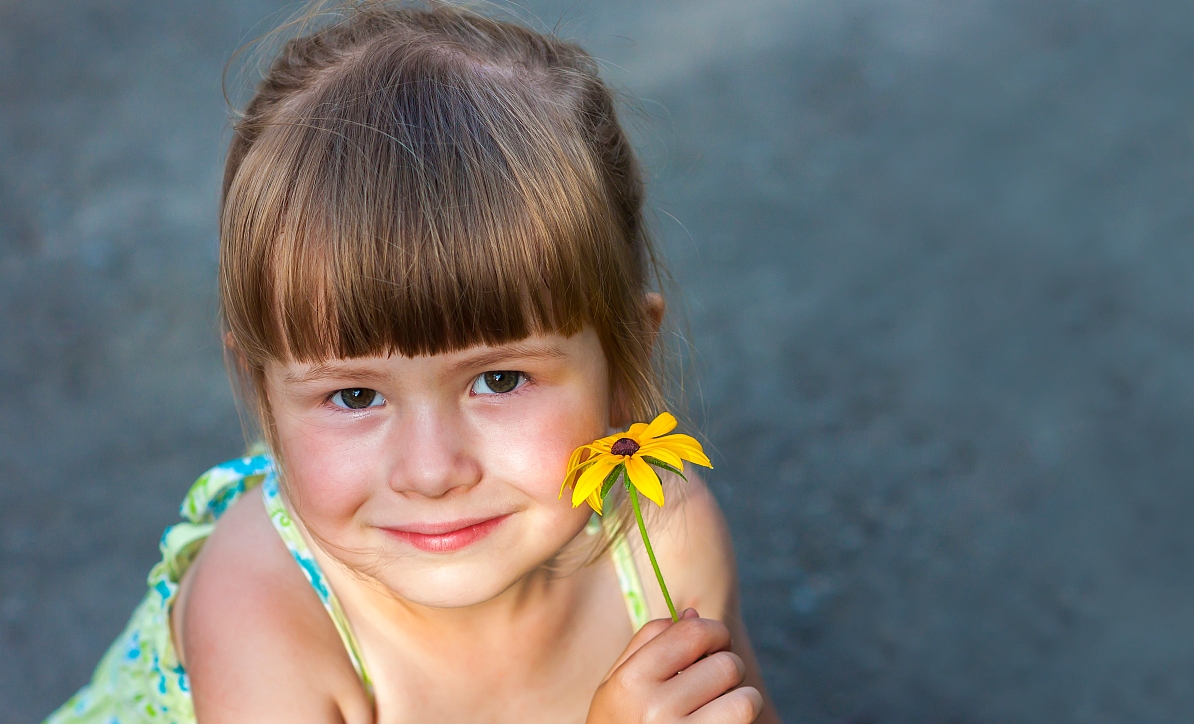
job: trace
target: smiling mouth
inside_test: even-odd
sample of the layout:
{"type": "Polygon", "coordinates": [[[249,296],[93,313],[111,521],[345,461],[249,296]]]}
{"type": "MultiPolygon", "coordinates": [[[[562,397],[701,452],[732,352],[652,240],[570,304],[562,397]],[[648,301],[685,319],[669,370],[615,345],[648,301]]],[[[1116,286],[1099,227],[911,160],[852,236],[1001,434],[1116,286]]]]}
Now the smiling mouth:
{"type": "Polygon", "coordinates": [[[479,541],[487,536],[509,517],[509,513],[498,517],[483,519],[464,520],[435,524],[416,524],[398,528],[382,528],[384,532],[423,551],[441,553],[457,551],[479,541]]]}

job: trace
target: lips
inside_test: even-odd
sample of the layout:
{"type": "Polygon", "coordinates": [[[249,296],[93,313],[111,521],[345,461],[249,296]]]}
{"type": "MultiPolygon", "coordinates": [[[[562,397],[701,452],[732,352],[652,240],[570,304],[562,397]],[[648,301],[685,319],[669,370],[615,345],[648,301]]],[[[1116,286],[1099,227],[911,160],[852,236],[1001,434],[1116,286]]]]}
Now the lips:
{"type": "Polygon", "coordinates": [[[418,523],[406,525],[399,528],[382,528],[386,533],[423,551],[439,553],[458,551],[485,538],[508,518],[510,514],[482,519],[468,519],[438,523],[418,523]]]}

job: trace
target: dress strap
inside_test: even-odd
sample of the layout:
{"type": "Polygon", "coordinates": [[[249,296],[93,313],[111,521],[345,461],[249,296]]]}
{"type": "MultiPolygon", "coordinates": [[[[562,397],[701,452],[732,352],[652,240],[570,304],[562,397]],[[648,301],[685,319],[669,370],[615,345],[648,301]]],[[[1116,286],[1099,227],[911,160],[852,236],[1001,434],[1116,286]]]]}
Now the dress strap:
{"type": "Polygon", "coordinates": [[[271,469],[260,486],[270,520],[317,595],[335,626],[353,666],[369,696],[373,697],[373,684],[365,665],[356,637],[337,597],[328,584],[320,567],[285,505],[279,490],[276,471],[271,469]]]}
{"type": "MultiPolygon", "coordinates": [[[[614,538],[610,550],[619,584],[633,628],[636,632],[649,621],[650,617],[645,595],[631,549],[623,532],[614,538]]],[[[594,512],[586,529],[591,535],[601,530],[603,520],[594,512]]]]}

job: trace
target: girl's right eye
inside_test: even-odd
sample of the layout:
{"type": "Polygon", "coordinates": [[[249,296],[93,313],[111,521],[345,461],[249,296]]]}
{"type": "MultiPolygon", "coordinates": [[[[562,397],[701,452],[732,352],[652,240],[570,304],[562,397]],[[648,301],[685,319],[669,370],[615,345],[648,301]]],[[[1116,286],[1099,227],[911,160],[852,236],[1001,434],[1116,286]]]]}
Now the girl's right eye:
{"type": "Polygon", "coordinates": [[[343,409],[354,410],[360,410],[384,404],[385,400],[377,391],[367,388],[349,388],[335,391],[330,399],[332,404],[343,409]]]}

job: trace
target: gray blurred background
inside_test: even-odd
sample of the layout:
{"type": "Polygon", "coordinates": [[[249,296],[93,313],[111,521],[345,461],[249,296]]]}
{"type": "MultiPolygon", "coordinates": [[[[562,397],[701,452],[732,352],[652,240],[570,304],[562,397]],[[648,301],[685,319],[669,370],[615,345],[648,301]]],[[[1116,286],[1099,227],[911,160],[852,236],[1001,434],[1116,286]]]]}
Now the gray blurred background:
{"type": "MultiPolygon", "coordinates": [[[[730,519],[739,555],[745,612],[772,691],[787,721],[815,724],[1166,723],[1194,720],[1194,144],[1194,4],[1178,0],[587,0],[538,0],[527,7],[546,24],[586,43],[641,108],[631,119],[650,170],[659,231],[685,299],[702,382],[693,404],[715,448],[712,483],[730,519]]],[[[241,450],[241,436],[215,335],[216,198],[229,118],[219,84],[231,51],[275,22],[281,4],[258,1],[0,0],[0,638],[0,722],[36,722],[81,685],[142,594],[159,536],[195,475],[241,450]]]]}

